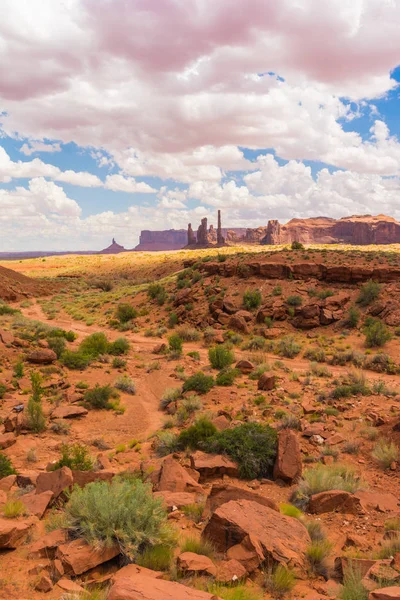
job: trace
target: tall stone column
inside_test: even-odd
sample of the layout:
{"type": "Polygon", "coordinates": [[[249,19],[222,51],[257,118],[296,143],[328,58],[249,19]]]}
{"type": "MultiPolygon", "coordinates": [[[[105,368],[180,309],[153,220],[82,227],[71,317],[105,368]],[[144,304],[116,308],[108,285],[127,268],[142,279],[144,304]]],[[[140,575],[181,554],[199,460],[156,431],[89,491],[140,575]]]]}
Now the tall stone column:
{"type": "Polygon", "coordinates": [[[224,244],[225,242],[225,240],[222,234],[221,216],[221,212],[222,211],[218,210],[218,217],[217,236],[217,244],[220,245],[224,244]]]}
{"type": "Polygon", "coordinates": [[[189,223],[188,226],[187,236],[188,238],[188,245],[194,245],[196,242],[196,238],[192,228],[191,223],[189,223]]]}

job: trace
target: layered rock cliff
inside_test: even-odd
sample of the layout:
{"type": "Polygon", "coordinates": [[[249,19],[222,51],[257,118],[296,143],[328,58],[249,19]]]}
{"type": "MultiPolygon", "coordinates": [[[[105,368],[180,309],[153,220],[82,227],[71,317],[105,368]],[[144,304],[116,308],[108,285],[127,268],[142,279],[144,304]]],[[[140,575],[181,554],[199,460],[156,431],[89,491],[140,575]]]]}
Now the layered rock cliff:
{"type": "Polygon", "coordinates": [[[184,229],[177,230],[171,229],[173,230],[155,231],[146,230],[142,231],[139,240],[139,244],[133,249],[137,251],[147,251],[174,250],[183,248],[187,243],[187,231],[184,229]]]}

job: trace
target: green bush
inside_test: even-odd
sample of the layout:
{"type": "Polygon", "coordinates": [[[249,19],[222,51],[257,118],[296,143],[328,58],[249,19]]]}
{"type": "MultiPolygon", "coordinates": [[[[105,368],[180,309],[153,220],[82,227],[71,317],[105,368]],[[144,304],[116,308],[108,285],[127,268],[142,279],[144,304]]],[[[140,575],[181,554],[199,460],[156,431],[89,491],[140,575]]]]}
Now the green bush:
{"type": "Polygon", "coordinates": [[[302,298],[300,296],[296,295],[292,295],[287,297],[286,302],[289,306],[296,307],[301,306],[303,302],[302,298]]]}
{"type": "Polygon", "coordinates": [[[116,318],[122,323],[126,323],[136,318],[137,316],[137,310],[131,305],[127,303],[122,303],[117,306],[116,313],[116,318]]]}
{"type": "Polygon", "coordinates": [[[143,554],[147,548],[162,545],[172,546],[175,541],[172,531],[167,522],[167,515],[161,501],[153,497],[151,487],[139,480],[123,481],[116,478],[111,483],[103,482],[90,483],[83,488],[75,486],[71,494],[65,509],[69,524],[69,530],[76,537],[82,537],[92,545],[99,545],[110,546],[116,543],[123,554],[135,563],[138,556],[143,554]]]}
{"type": "Polygon", "coordinates": [[[182,393],[182,389],[180,388],[166,388],[164,391],[162,398],[160,402],[160,409],[165,409],[173,402],[175,402],[181,397],[182,393]]]}
{"type": "Polygon", "coordinates": [[[277,434],[275,430],[268,425],[263,425],[256,423],[245,423],[234,428],[225,430],[217,433],[211,441],[211,446],[206,450],[218,453],[225,453],[238,463],[240,476],[246,479],[253,479],[257,477],[266,477],[271,475],[271,471],[275,460],[277,443],[277,434]]]}
{"type": "Polygon", "coordinates": [[[79,346],[79,350],[82,354],[94,359],[98,357],[101,354],[107,354],[109,345],[107,338],[105,334],[101,332],[97,332],[90,335],[83,340],[79,346]]]}
{"type": "Polygon", "coordinates": [[[142,567],[156,571],[168,571],[171,567],[173,556],[173,549],[171,546],[159,544],[145,549],[143,553],[139,554],[135,563],[142,567]]]}
{"type": "Polygon", "coordinates": [[[363,306],[367,306],[377,299],[380,293],[381,287],[377,282],[370,280],[361,287],[357,300],[357,303],[363,306]]]}
{"type": "Polygon", "coordinates": [[[360,312],[356,307],[352,306],[349,310],[345,318],[344,323],[345,327],[352,328],[356,328],[358,325],[360,318],[360,312]]]}
{"type": "Polygon", "coordinates": [[[158,283],[153,283],[155,284],[150,284],[147,291],[149,298],[150,298],[157,301],[157,302],[160,306],[164,304],[167,298],[167,293],[165,289],[162,285],[158,283]]]}
{"type": "Polygon", "coordinates": [[[85,392],[84,397],[85,403],[89,404],[91,408],[98,409],[104,409],[109,410],[115,407],[113,405],[110,401],[114,398],[118,397],[114,389],[110,385],[100,386],[98,383],[94,388],[90,389],[85,392]]]}
{"type": "Polygon", "coordinates": [[[214,378],[211,376],[206,376],[202,371],[196,373],[187,379],[184,383],[182,389],[183,392],[192,391],[196,392],[200,394],[205,394],[209,392],[214,385],[214,378]]]}
{"type": "Polygon", "coordinates": [[[177,447],[177,435],[169,431],[160,431],[156,436],[154,442],[154,448],[158,456],[165,456],[170,454],[176,451],[177,447]]]}
{"type": "Polygon", "coordinates": [[[361,571],[359,569],[355,569],[350,562],[350,566],[346,568],[344,576],[343,585],[340,595],[341,600],[368,600],[369,592],[367,588],[365,588],[362,582],[363,578],[361,571]]]}
{"type": "Polygon", "coordinates": [[[393,442],[387,442],[382,438],[376,445],[372,452],[372,456],[378,463],[383,469],[389,469],[393,463],[398,462],[400,455],[399,449],[397,445],[393,442]]]}
{"type": "Polygon", "coordinates": [[[219,372],[216,378],[216,386],[232,386],[236,377],[240,376],[241,372],[238,369],[226,368],[219,372]]]}
{"type": "Polygon", "coordinates": [[[301,345],[291,336],[286,336],[279,340],[276,346],[276,353],[281,356],[288,358],[293,358],[299,354],[301,350],[301,345]]]}
{"type": "Polygon", "coordinates": [[[3,399],[7,391],[7,386],[5,384],[1,383],[0,384],[0,399],[3,399]]]}
{"type": "Polygon", "coordinates": [[[57,356],[57,358],[60,358],[64,352],[66,348],[66,343],[64,338],[60,337],[49,337],[47,340],[49,348],[54,351],[57,356]]]}
{"type": "Polygon", "coordinates": [[[349,397],[355,395],[369,395],[371,392],[367,381],[362,372],[361,374],[355,373],[349,373],[343,383],[335,387],[330,394],[332,398],[337,399],[349,397]]]}
{"type": "Polygon", "coordinates": [[[52,470],[56,470],[66,466],[73,470],[86,471],[93,470],[93,461],[86,446],[77,443],[72,445],[66,444],[62,444],[61,449],[61,458],[53,465],[52,470]]]}
{"type": "Polygon", "coordinates": [[[243,304],[246,309],[250,311],[256,309],[260,306],[262,301],[262,297],[261,293],[258,289],[256,290],[246,290],[243,296],[243,304]]]}
{"type": "Polygon", "coordinates": [[[304,250],[305,248],[304,246],[301,242],[297,241],[293,241],[291,245],[291,249],[294,250],[304,250]]]}
{"type": "Polygon", "coordinates": [[[115,388],[129,394],[134,395],[136,392],[136,386],[133,380],[127,375],[123,375],[119,377],[118,377],[114,384],[115,388]]]}
{"type": "Polygon", "coordinates": [[[311,543],[308,547],[306,551],[306,556],[310,565],[312,572],[318,575],[326,575],[327,569],[326,560],[330,553],[332,549],[332,544],[327,540],[319,540],[311,543]]]}
{"type": "Polygon", "coordinates": [[[41,398],[43,393],[41,386],[42,380],[40,372],[32,372],[31,377],[32,395],[28,401],[27,410],[27,419],[28,427],[35,433],[40,433],[46,429],[46,420],[43,411],[41,398]]]}
{"type": "Polygon", "coordinates": [[[129,342],[125,337],[120,337],[113,342],[109,343],[107,347],[107,353],[113,356],[118,356],[125,355],[128,353],[130,346],[129,342]]]}
{"type": "Polygon", "coordinates": [[[336,464],[334,465],[318,465],[313,468],[309,468],[305,470],[297,488],[291,499],[292,503],[301,508],[306,507],[311,496],[321,492],[333,490],[343,490],[353,493],[362,488],[364,485],[359,475],[351,466],[336,464]]]}
{"type": "Polygon", "coordinates": [[[19,310],[15,309],[6,304],[2,301],[0,301],[0,316],[7,315],[13,315],[20,312],[19,310]]]}
{"type": "Polygon", "coordinates": [[[201,336],[199,332],[194,328],[185,326],[181,326],[177,331],[177,333],[181,340],[185,341],[186,342],[195,341],[199,341],[201,336]]]}
{"type": "Polygon", "coordinates": [[[217,345],[208,350],[208,354],[210,363],[213,368],[220,370],[225,368],[231,365],[235,361],[235,356],[233,352],[224,345],[217,345]]]}
{"type": "Polygon", "coordinates": [[[281,598],[287,595],[295,585],[295,577],[293,573],[281,564],[280,564],[274,569],[269,569],[264,575],[264,586],[274,597],[281,598]]]}
{"type": "Polygon", "coordinates": [[[381,321],[377,319],[369,319],[366,323],[364,331],[366,338],[365,342],[367,347],[381,347],[387,343],[390,340],[392,336],[390,331],[386,325],[381,321]]]}
{"type": "Polygon", "coordinates": [[[319,363],[324,362],[326,361],[326,357],[325,352],[322,348],[314,347],[309,347],[304,353],[304,358],[311,360],[309,361],[321,362],[319,363]]]}
{"type": "Polygon", "coordinates": [[[11,461],[4,453],[0,452],[0,479],[1,479],[10,475],[16,474],[16,470],[13,467],[11,461]]]}
{"type": "Polygon", "coordinates": [[[179,320],[179,319],[176,313],[174,312],[172,312],[169,316],[168,320],[168,324],[169,328],[173,328],[174,327],[178,324],[179,320]]]}
{"type": "Polygon", "coordinates": [[[195,537],[187,537],[180,545],[180,549],[181,553],[190,552],[195,554],[202,555],[212,558],[215,554],[215,548],[213,544],[209,540],[205,539],[199,539],[195,537]]]}
{"type": "Polygon", "coordinates": [[[177,447],[183,450],[184,449],[189,448],[192,450],[201,449],[205,449],[205,445],[210,442],[217,432],[216,427],[205,417],[201,417],[192,425],[189,428],[182,430],[177,439],[177,447]]]}
{"type": "Polygon", "coordinates": [[[183,347],[182,340],[178,334],[172,334],[168,339],[169,347],[169,351],[173,354],[177,356],[181,356],[183,347]]]}
{"type": "Polygon", "coordinates": [[[92,359],[88,355],[84,354],[80,351],[67,350],[62,354],[61,361],[67,368],[74,370],[82,370],[86,369],[89,365],[92,359]]]}

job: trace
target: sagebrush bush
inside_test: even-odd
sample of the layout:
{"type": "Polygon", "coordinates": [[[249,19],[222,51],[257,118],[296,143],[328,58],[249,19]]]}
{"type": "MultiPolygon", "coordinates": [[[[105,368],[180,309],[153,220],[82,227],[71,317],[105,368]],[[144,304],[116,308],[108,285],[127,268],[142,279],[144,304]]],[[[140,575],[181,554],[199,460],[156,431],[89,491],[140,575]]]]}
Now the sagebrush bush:
{"type": "Polygon", "coordinates": [[[193,537],[187,537],[180,543],[180,547],[181,553],[186,552],[191,552],[200,555],[209,556],[207,557],[212,558],[215,554],[215,548],[213,544],[209,540],[205,539],[200,539],[193,537]]]}
{"type": "Polygon", "coordinates": [[[160,403],[160,407],[161,409],[165,409],[169,406],[168,405],[177,400],[181,397],[182,393],[182,389],[180,388],[166,388],[161,399],[160,403]]]}
{"type": "Polygon", "coordinates": [[[160,306],[164,304],[167,298],[167,293],[165,289],[161,284],[157,283],[153,283],[148,286],[148,288],[147,292],[150,299],[153,299],[157,301],[157,302],[160,306]]]}
{"type": "Polygon", "coordinates": [[[240,477],[247,479],[253,479],[259,477],[268,477],[271,473],[272,468],[276,457],[277,439],[277,434],[275,430],[268,425],[264,425],[257,423],[244,423],[242,425],[216,433],[210,441],[210,444],[207,449],[208,452],[223,453],[227,454],[238,464],[240,477]]]}
{"type": "Polygon", "coordinates": [[[129,350],[130,346],[129,342],[125,337],[120,337],[113,342],[109,343],[107,347],[107,353],[113,356],[119,356],[127,354],[129,350]]]}
{"type": "Polygon", "coordinates": [[[326,360],[326,356],[325,352],[322,348],[314,347],[310,347],[305,350],[303,357],[310,360],[310,361],[314,361],[320,363],[325,362],[326,360]]]}
{"type": "Polygon", "coordinates": [[[234,384],[235,378],[241,375],[241,372],[237,369],[229,368],[225,368],[219,372],[216,378],[216,386],[230,386],[234,384]]]}
{"type": "Polygon", "coordinates": [[[126,323],[136,318],[137,316],[137,310],[131,305],[127,303],[122,303],[117,306],[116,313],[116,318],[122,323],[126,323]]]}
{"type": "Polygon", "coordinates": [[[391,333],[389,329],[383,322],[378,319],[369,319],[366,324],[364,331],[365,335],[365,343],[367,347],[381,347],[387,343],[392,337],[391,333]]]}
{"type": "Polygon", "coordinates": [[[326,560],[330,553],[332,549],[332,545],[327,539],[323,540],[313,541],[308,547],[306,551],[306,556],[311,568],[312,572],[318,575],[325,575],[327,571],[326,560]]]}
{"type": "Polygon", "coordinates": [[[100,386],[98,383],[94,388],[87,390],[84,395],[84,399],[85,403],[89,404],[91,408],[98,409],[103,409],[110,410],[113,408],[113,404],[111,402],[112,399],[116,399],[118,396],[117,394],[111,385],[100,386]]]}
{"type": "Polygon", "coordinates": [[[246,309],[250,311],[250,310],[254,310],[260,306],[261,305],[262,297],[261,293],[258,289],[256,290],[246,290],[243,296],[243,304],[246,309]]]}
{"type": "Polygon", "coordinates": [[[177,334],[172,334],[168,339],[169,348],[169,352],[176,356],[181,356],[183,346],[181,337],[177,334]]]}
{"type": "Polygon", "coordinates": [[[173,549],[171,546],[159,544],[161,545],[149,546],[142,553],[138,555],[136,562],[139,566],[156,571],[168,571],[171,567],[173,556],[173,549]]]}
{"type": "Polygon", "coordinates": [[[369,594],[369,590],[362,584],[363,576],[360,570],[354,567],[351,564],[346,568],[344,576],[342,588],[340,592],[340,596],[341,600],[368,600],[369,594]]]}
{"type": "Polygon", "coordinates": [[[122,376],[118,377],[114,384],[115,388],[124,392],[132,395],[136,394],[136,385],[132,378],[127,375],[120,375],[122,376]]]}
{"type": "Polygon", "coordinates": [[[368,382],[365,377],[363,373],[351,372],[347,376],[343,381],[343,383],[338,385],[332,390],[330,394],[332,398],[337,399],[349,397],[355,395],[369,395],[371,392],[368,382]]]}
{"type": "Polygon", "coordinates": [[[94,464],[87,447],[78,443],[73,444],[62,444],[61,449],[61,458],[52,466],[52,470],[56,470],[65,466],[70,468],[70,469],[82,471],[89,471],[93,469],[94,464]]]}
{"type": "Polygon", "coordinates": [[[109,344],[106,335],[102,332],[96,332],[86,337],[81,343],[79,347],[79,352],[93,359],[97,358],[101,354],[107,354],[109,344]]]}
{"type": "Polygon", "coordinates": [[[383,469],[389,469],[393,463],[395,463],[399,460],[400,454],[398,446],[393,442],[382,439],[376,445],[372,452],[372,456],[378,463],[383,469]]]}
{"type": "Polygon", "coordinates": [[[175,540],[167,521],[167,514],[160,500],[153,497],[151,487],[140,480],[123,481],[116,478],[110,483],[104,482],[88,483],[84,488],[74,487],[65,509],[69,524],[69,529],[75,536],[85,538],[91,545],[99,545],[110,546],[116,543],[124,555],[135,562],[138,556],[148,548],[160,545],[172,546],[175,540]]]}
{"type": "Polygon", "coordinates": [[[361,288],[356,302],[362,306],[367,306],[378,298],[380,293],[381,287],[377,282],[370,280],[364,284],[361,288]]]}
{"type": "Polygon", "coordinates": [[[264,573],[264,586],[274,597],[281,598],[288,594],[295,585],[295,577],[293,573],[281,564],[280,564],[274,569],[270,569],[264,573]]]}
{"type": "Polygon", "coordinates": [[[286,302],[289,306],[296,307],[298,307],[302,305],[303,301],[301,297],[297,295],[292,295],[287,297],[286,302]]]}
{"type": "Polygon", "coordinates": [[[217,345],[208,350],[208,355],[211,366],[215,369],[220,370],[230,366],[234,362],[235,358],[234,353],[230,349],[223,345],[217,345]]]}
{"type": "Polygon", "coordinates": [[[64,365],[68,368],[74,370],[83,370],[87,368],[91,362],[91,358],[87,355],[79,351],[65,350],[62,355],[61,360],[64,365]]]}
{"type": "Polygon", "coordinates": [[[16,470],[13,467],[10,459],[2,452],[0,452],[0,479],[1,479],[10,475],[16,474],[16,470]]]}
{"type": "Polygon", "coordinates": [[[304,246],[301,242],[297,241],[293,241],[291,245],[291,249],[294,250],[304,250],[305,248],[304,246]]]}
{"type": "Polygon", "coordinates": [[[210,391],[214,384],[214,377],[205,375],[202,371],[196,373],[187,379],[184,383],[182,388],[183,392],[192,391],[196,392],[200,394],[205,394],[210,391]]]}
{"type": "Polygon", "coordinates": [[[66,348],[66,342],[64,338],[62,337],[48,337],[47,341],[48,343],[48,347],[52,350],[54,351],[57,356],[58,360],[61,357],[64,352],[66,348]]]}
{"type": "Polygon", "coordinates": [[[189,448],[193,450],[200,449],[206,449],[206,445],[212,440],[217,432],[216,428],[210,420],[205,417],[200,417],[195,423],[188,428],[181,431],[177,440],[177,447],[183,450],[189,448]]]}
{"type": "Polygon", "coordinates": [[[154,448],[158,456],[166,456],[171,453],[176,451],[177,447],[177,442],[178,436],[170,431],[162,431],[157,433],[153,443],[154,448]]]}
{"type": "Polygon", "coordinates": [[[276,346],[276,353],[281,356],[288,358],[293,358],[299,354],[301,350],[301,345],[291,336],[286,336],[279,340],[276,346]]]}
{"type": "Polygon", "coordinates": [[[46,428],[46,420],[43,411],[42,404],[41,400],[37,401],[32,397],[28,400],[27,411],[27,422],[29,429],[35,433],[39,433],[43,432],[46,428]]]}
{"type": "Polygon", "coordinates": [[[347,465],[334,464],[336,465],[318,465],[313,468],[309,468],[305,470],[297,488],[291,499],[292,503],[301,508],[307,506],[309,500],[312,495],[325,491],[336,490],[343,490],[353,493],[362,488],[364,484],[359,475],[355,469],[347,465]]]}
{"type": "Polygon", "coordinates": [[[356,328],[358,325],[360,318],[360,312],[356,307],[352,306],[353,307],[350,307],[344,320],[344,326],[348,328],[356,328]]]}
{"type": "Polygon", "coordinates": [[[198,331],[194,328],[186,326],[182,326],[177,329],[177,333],[178,335],[181,339],[182,340],[186,342],[195,341],[199,341],[201,336],[199,331],[198,331]]]}

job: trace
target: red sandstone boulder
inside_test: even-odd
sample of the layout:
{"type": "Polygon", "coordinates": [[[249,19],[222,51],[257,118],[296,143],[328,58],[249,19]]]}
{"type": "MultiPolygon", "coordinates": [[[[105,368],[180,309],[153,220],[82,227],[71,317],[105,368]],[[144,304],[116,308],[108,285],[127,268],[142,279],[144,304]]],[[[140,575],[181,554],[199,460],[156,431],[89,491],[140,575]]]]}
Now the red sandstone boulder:
{"type": "Polygon", "coordinates": [[[41,494],[41,493],[49,490],[53,492],[53,499],[56,499],[65,489],[70,487],[73,483],[73,477],[71,469],[67,467],[63,467],[51,472],[41,473],[37,476],[36,485],[36,494],[41,494]]]}
{"type": "Polygon", "coordinates": [[[19,521],[8,519],[0,519],[0,549],[15,549],[24,543],[30,533],[32,528],[34,525],[33,521],[29,520],[23,520],[19,521]]]}
{"type": "Polygon", "coordinates": [[[363,509],[368,510],[374,509],[380,512],[399,512],[399,499],[391,493],[388,493],[372,491],[361,490],[354,493],[355,497],[359,500],[363,509]]]}
{"type": "Polygon", "coordinates": [[[221,600],[220,598],[212,594],[191,588],[178,583],[158,579],[140,574],[118,579],[112,586],[108,596],[108,600],[221,600]]]}
{"type": "Polygon", "coordinates": [[[186,470],[172,457],[168,457],[163,460],[158,486],[158,491],[179,492],[196,493],[205,495],[203,489],[194,478],[190,476],[186,470]]]}
{"type": "Polygon", "coordinates": [[[0,340],[3,344],[8,345],[9,345],[13,344],[14,340],[15,339],[13,334],[11,332],[0,329],[0,340]]]}
{"type": "Polygon", "coordinates": [[[281,479],[289,483],[293,482],[301,476],[302,470],[302,463],[300,447],[298,437],[294,431],[290,429],[284,429],[279,432],[277,454],[274,469],[274,479],[281,479]]]}
{"type": "Polygon", "coordinates": [[[255,368],[253,363],[247,360],[239,360],[235,366],[235,368],[239,370],[242,374],[247,374],[251,373],[254,369],[255,368]]]}
{"type": "Polygon", "coordinates": [[[154,493],[154,497],[161,499],[169,512],[175,509],[180,509],[186,506],[195,504],[198,500],[199,496],[197,494],[184,492],[178,492],[160,491],[154,493]]]}
{"type": "Polygon", "coordinates": [[[245,334],[249,334],[250,332],[249,328],[244,318],[236,314],[231,316],[227,324],[231,329],[239,331],[245,334]]]}
{"type": "Polygon", "coordinates": [[[61,561],[66,574],[79,575],[112,559],[120,554],[120,547],[116,544],[109,547],[94,547],[90,545],[85,541],[81,539],[77,539],[66,543],[59,546],[56,553],[56,557],[61,561]]]}
{"type": "Polygon", "coordinates": [[[36,542],[31,545],[29,551],[28,558],[45,558],[54,559],[58,547],[66,542],[67,535],[65,530],[55,530],[42,537],[36,542]]]}
{"type": "Polygon", "coordinates": [[[14,434],[12,433],[3,433],[5,434],[0,434],[0,450],[3,450],[15,444],[16,442],[16,438],[14,434]]]}
{"type": "Polygon", "coordinates": [[[363,512],[360,501],[356,496],[348,492],[339,490],[331,490],[312,495],[309,502],[308,511],[314,514],[321,514],[331,512],[338,512],[346,514],[357,514],[363,512]]]}
{"type": "Polygon", "coordinates": [[[235,559],[232,559],[222,562],[218,567],[216,578],[219,582],[227,584],[234,583],[240,579],[246,577],[247,573],[246,569],[240,562],[235,559]]]}
{"type": "Polygon", "coordinates": [[[82,488],[86,486],[87,484],[99,481],[111,482],[115,474],[113,471],[99,470],[101,471],[88,471],[72,470],[73,481],[73,485],[77,485],[82,488]]]}
{"type": "Polygon", "coordinates": [[[227,475],[234,477],[238,477],[239,475],[237,464],[225,456],[221,455],[211,455],[198,451],[190,457],[192,468],[200,473],[200,479],[203,480],[212,477],[227,475]]]}
{"type": "Polygon", "coordinates": [[[369,593],[368,600],[400,600],[400,586],[389,586],[391,587],[386,587],[374,590],[369,593]]]}
{"type": "Polygon", "coordinates": [[[0,491],[7,492],[9,492],[13,485],[16,483],[17,477],[16,475],[10,475],[1,479],[0,480],[0,491]]]}
{"type": "Polygon", "coordinates": [[[226,416],[224,415],[219,415],[213,419],[212,422],[218,431],[222,431],[228,429],[230,426],[230,422],[226,416]]]}
{"type": "Polygon", "coordinates": [[[51,419],[66,419],[80,417],[88,415],[88,410],[83,407],[75,405],[71,405],[69,406],[60,406],[53,410],[51,415],[51,419]]]}
{"type": "Polygon", "coordinates": [[[206,556],[196,554],[192,552],[184,552],[178,556],[177,561],[177,565],[180,570],[186,573],[197,574],[207,574],[205,575],[215,576],[216,572],[216,568],[214,564],[211,559],[206,556]]]}
{"type": "Polygon", "coordinates": [[[258,544],[265,561],[275,561],[304,573],[306,568],[306,550],[311,541],[309,535],[303,524],[296,519],[282,515],[268,507],[246,500],[228,502],[218,507],[211,517],[203,532],[203,536],[211,541],[219,552],[226,552],[233,546],[240,544],[246,536],[250,536],[258,544]]]}
{"type": "Polygon", "coordinates": [[[25,494],[21,499],[27,510],[30,514],[35,516],[41,519],[53,497],[53,492],[49,490],[38,494],[34,493],[25,494]]]}
{"type": "Polygon", "coordinates": [[[279,507],[274,501],[248,489],[229,484],[221,483],[217,483],[212,486],[211,490],[206,502],[205,511],[207,515],[214,513],[217,508],[222,505],[233,500],[248,500],[266,506],[279,513],[279,507]]]}
{"type": "Polygon", "coordinates": [[[57,356],[55,352],[50,349],[38,349],[29,353],[27,357],[27,361],[36,364],[51,364],[57,360],[57,356]]]}
{"type": "Polygon", "coordinates": [[[270,375],[267,373],[263,373],[260,377],[257,384],[258,390],[265,391],[270,391],[274,389],[276,384],[276,379],[275,375],[270,375]]]}

